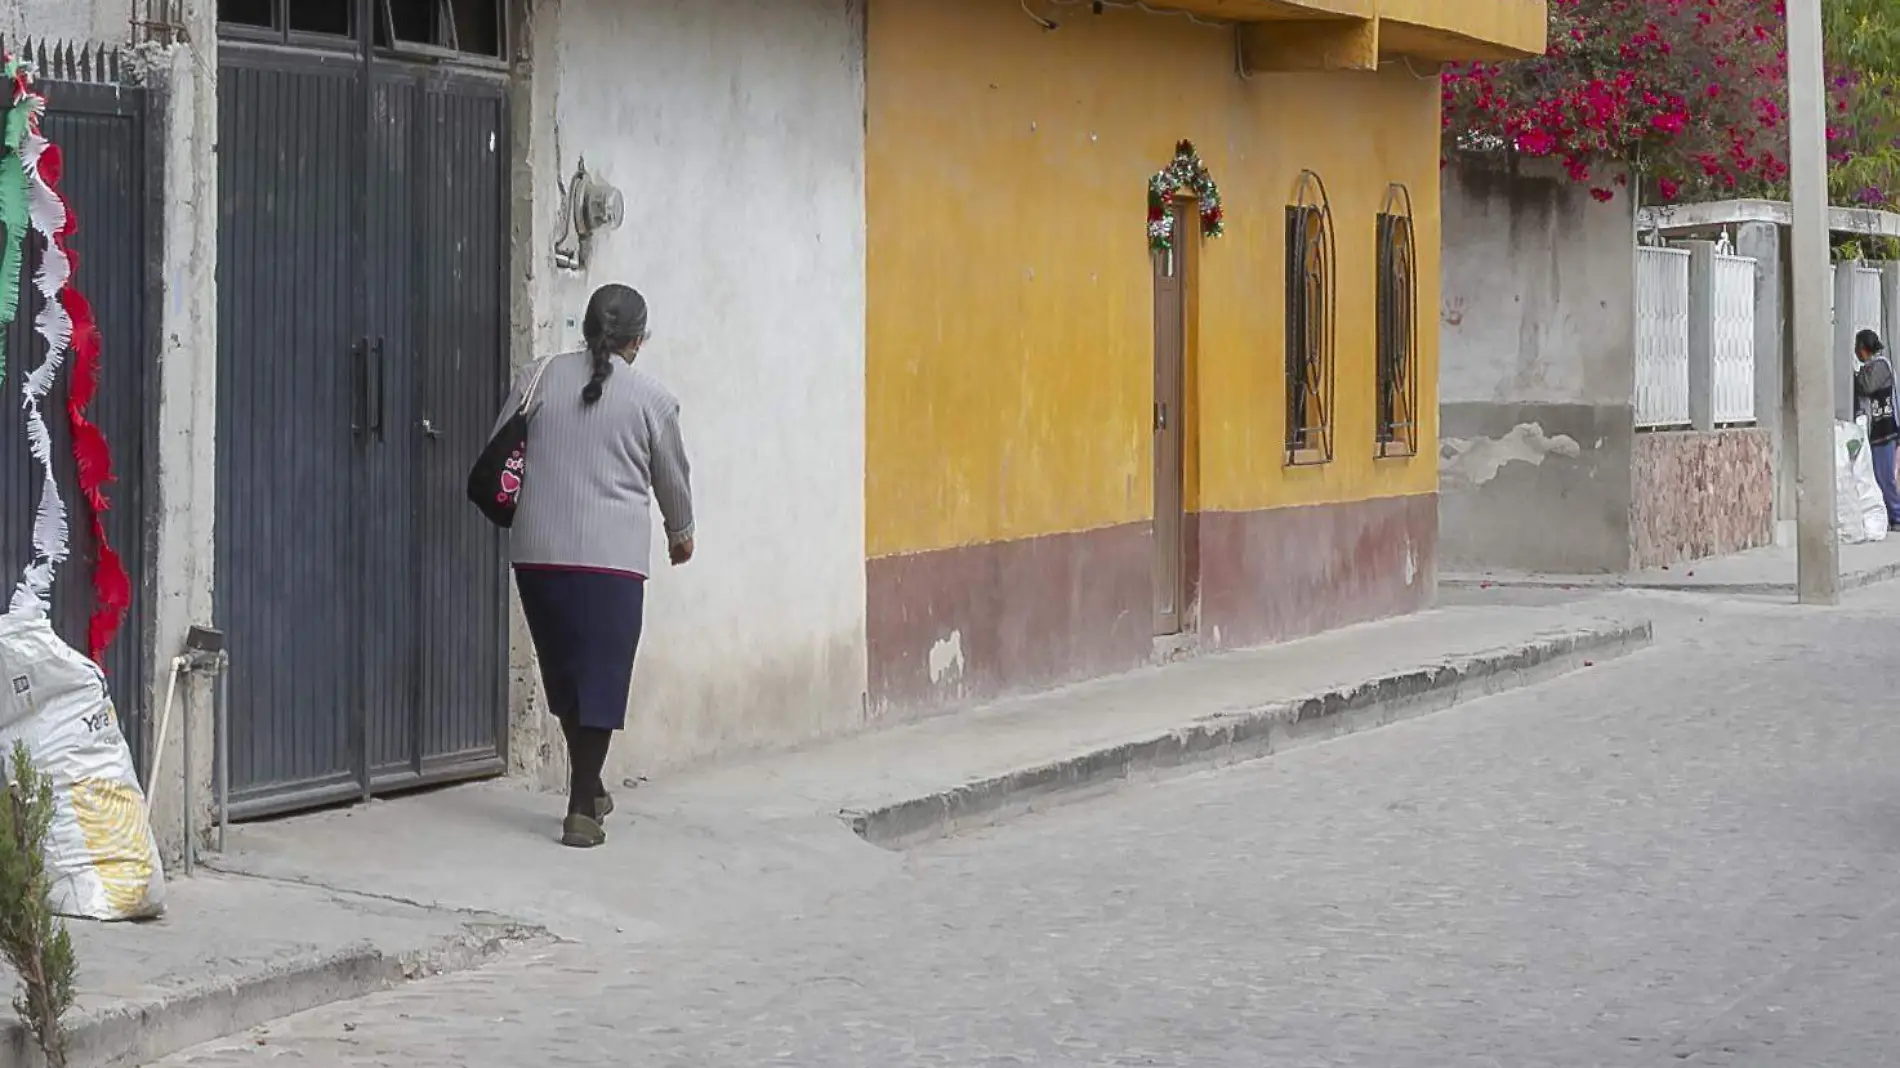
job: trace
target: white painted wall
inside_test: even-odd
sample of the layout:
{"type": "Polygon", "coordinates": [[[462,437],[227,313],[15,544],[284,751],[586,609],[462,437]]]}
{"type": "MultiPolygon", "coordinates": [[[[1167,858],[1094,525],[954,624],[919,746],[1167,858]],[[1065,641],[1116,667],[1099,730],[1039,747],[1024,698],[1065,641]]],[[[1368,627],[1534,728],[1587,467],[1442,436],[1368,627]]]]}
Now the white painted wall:
{"type": "Polygon", "coordinates": [[[865,683],[863,85],[860,10],[845,0],[543,0],[534,14],[530,133],[535,210],[530,291],[536,350],[580,347],[580,316],[593,287],[609,282],[631,283],[650,300],[653,338],[641,362],[679,395],[695,479],[699,558],[680,571],[656,562],[627,733],[616,747],[608,781],[722,752],[788,742],[859,724],[865,683]],[[582,275],[552,267],[558,191],[582,155],[591,171],[626,195],[626,223],[596,241],[591,267],[582,275]]]}
{"type": "Polygon", "coordinates": [[[0,34],[10,46],[24,37],[80,42],[95,41],[114,43],[124,42],[128,34],[131,7],[130,0],[0,0],[0,34]]]}

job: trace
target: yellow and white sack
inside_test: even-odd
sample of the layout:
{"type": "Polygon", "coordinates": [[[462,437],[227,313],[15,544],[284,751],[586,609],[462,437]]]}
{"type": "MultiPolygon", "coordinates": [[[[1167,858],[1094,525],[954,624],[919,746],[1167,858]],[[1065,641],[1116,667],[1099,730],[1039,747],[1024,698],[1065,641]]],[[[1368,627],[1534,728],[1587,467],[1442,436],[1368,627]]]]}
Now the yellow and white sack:
{"type": "Polygon", "coordinates": [[[46,860],[54,909],[63,915],[107,921],[147,918],[161,913],[164,902],[164,876],[145,801],[101,669],[57,636],[45,615],[35,606],[0,615],[0,762],[10,763],[15,739],[23,739],[39,772],[52,778],[56,807],[46,845],[46,860]]]}

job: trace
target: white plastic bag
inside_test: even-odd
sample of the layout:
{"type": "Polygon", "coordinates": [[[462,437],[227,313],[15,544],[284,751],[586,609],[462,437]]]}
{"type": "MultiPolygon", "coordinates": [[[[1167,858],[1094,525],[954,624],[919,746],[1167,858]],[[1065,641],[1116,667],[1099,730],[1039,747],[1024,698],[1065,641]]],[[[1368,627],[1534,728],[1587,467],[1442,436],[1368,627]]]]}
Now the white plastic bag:
{"type": "Polygon", "coordinates": [[[10,763],[15,739],[24,740],[39,772],[52,778],[56,807],[45,851],[54,909],[63,915],[100,920],[124,920],[156,916],[164,907],[164,877],[146,803],[115,715],[103,671],[57,636],[44,614],[34,608],[0,615],[0,755],[0,767],[10,763]]]}
{"type": "Polygon", "coordinates": [[[1874,474],[1864,426],[1859,422],[1836,421],[1836,505],[1840,540],[1846,544],[1881,541],[1886,538],[1889,524],[1884,500],[1874,474]]]}
{"type": "Polygon", "coordinates": [[[1873,469],[1866,417],[1859,417],[1854,424],[1861,446],[1856,452],[1854,467],[1856,499],[1866,541],[1873,542],[1883,541],[1887,536],[1890,526],[1884,495],[1881,491],[1873,469]]]}

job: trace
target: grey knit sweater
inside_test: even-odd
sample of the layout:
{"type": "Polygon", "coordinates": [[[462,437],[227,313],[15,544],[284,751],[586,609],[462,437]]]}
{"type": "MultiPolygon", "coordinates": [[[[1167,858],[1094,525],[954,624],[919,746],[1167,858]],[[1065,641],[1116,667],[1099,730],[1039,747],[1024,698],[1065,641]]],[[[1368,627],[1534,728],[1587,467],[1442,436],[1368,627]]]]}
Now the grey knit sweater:
{"type": "MultiPolygon", "coordinates": [[[[651,376],[617,358],[597,404],[585,406],[580,395],[591,374],[586,352],[549,357],[529,409],[526,477],[511,535],[512,561],[517,565],[569,567],[651,575],[652,503],[659,503],[670,543],[676,544],[693,536],[690,470],[679,425],[679,402],[651,376]]],[[[496,423],[497,431],[515,411],[539,364],[522,371],[496,423]]]]}

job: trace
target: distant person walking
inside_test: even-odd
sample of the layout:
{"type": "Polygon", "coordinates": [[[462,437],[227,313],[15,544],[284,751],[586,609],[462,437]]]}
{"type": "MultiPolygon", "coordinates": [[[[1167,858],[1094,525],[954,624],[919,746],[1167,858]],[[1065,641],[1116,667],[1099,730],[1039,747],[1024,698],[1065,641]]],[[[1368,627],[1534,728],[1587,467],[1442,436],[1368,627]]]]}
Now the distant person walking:
{"type": "Polygon", "coordinates": [[[1867,417],[1867,430],[1874,471],[1884,499],[1890,530],[1900,530],[1900,483],[1896,479],[1896,453],[1900,446],[1900,420],[1896,416],[1896,381],[1893,367],[1879,335],[1874,330],[1861,330],[1856,337],[1855,354],[1859,364],[1854,376],[1857,411],[1867,417]]]}
{"type": "Polygon", "coordinates": [[[604,822],[614,803],[601,778],[614,732],[624,728],[634,662],[642,629],[645,582],[651,570],[652,506],[656,501],[664,518],[669,561],[676,567],[692,559],[694,527],[689,464],[679,425],[679,403],[667,389],[633,364],[648,336],[648,305],[638,292],[624,285],[606,285],[592,295],[582,326],[587,350],[552,356],[524,372],[504,407],[495,433],[518,411],[524,393],[532,392],[528,409],[528,474],[512,527],[512,566],[551,708],[563,731],[572,772],[561,843],[586,849],[605,843],[604,822]]]}

